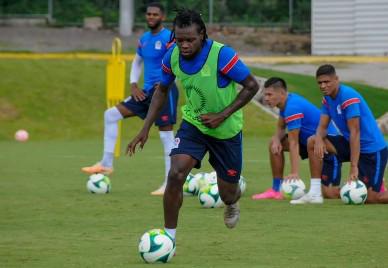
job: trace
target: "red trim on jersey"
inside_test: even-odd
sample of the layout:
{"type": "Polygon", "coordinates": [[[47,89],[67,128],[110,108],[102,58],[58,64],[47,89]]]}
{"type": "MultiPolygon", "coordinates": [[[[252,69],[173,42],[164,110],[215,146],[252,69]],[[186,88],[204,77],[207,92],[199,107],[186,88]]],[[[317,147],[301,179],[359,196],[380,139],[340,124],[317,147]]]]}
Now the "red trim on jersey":
{"type": "Polygon", "coordinates": [[[175,43],[175,39],[173,40],[172,41],[167,43],[166,46],[167,50],[168,49],[175,43]]]}
{"type": "Polygon", "coordinates": [[[304,118],[304,114],[303,113],[300,113],[296,114],[289,116],[284,119],[286,123],[288,123],[295,120],[304,118]]]}
{"type": "Polygon", "coordinates": [[[239,59],[237,54],[235,54],[229,62],[221,69],[221,73],[224,75],[228,73],[235,65],[238,61],[239,59]]]}
{"type": "Polygon", "coordinates": [[[322,99],[322,104],[326,106],[328,109],[329,107],[329,106],[325,98],[322,99]]]}
{"type": "Polygon", "coordinates": [[[171,69],[166,66],[167,65],[162,64],[162,68],[164,72],[171,74],[172,74],[172,73],[171,69]]]}
{"type": "Polygon", "coordinates": [[[347,100],[341,104],[341,109],[343,109],[343,110],[347,108],[349,106],[356,103],[360,103],[360,99],[358,98],[352,98],[347,100]]]}

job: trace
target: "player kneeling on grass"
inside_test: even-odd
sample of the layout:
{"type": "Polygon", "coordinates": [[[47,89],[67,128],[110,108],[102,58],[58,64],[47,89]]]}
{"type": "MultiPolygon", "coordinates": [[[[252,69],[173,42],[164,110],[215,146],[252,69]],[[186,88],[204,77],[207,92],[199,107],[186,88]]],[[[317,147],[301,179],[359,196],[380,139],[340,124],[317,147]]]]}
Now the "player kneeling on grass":
{"type": "MultiPolygon", "coordinates": [[[[315,136],[311,137],[308,142],[308,151],[310,162],[310,168],[313,176],[319,176],[322,168],[322,161],[335,155],[341,162],[350,162],[350,173],[348,179],[353,180],[359,179],[364,182],[368,189],[367,203],[388,203],[388,192],[381,191],[384,173],[387,162],[388,150],[382,134],[378,127],[370,109],[361,95],[354,89],[340,83],[334,67],[331,65],[321,65],[316,72],[316,77],[319,87],[323,94],[322,107],[322,112],[319,125],[315,136]],[[330,120],[333,120],[343,135],[344,136],[330,136],[326,135],[330,120]]],[[[311,203],[312,198],[308,193],[306,195],[297,200],[290,201],[293,204],[298,204],[311,203]]]]}
{"type": "MultiPolygon", "coordinates": [[[[269,144],[269,154],[273,179],[273,186],[263,193],[253,195],[252,199],[256,200],[265,199],[284,199],[279,189],[283,180],[284,161],[284,152],[288,151],[290,156],[291,172],[285,179],[300,179],[299,172],[299,157],[305,160],[308,156],[307,149],[307,140],[310,136],[314,135],[319,122],[320,112],[318,108],[301,96],[294,93],[288,92],[286,83],[283,79],[276,77],[272,77],[265,82],[264,89],[264,99],[267,104],[272,107],[278,107],[280,110],[280,115],[278,120],[277,129],[269,144]],[[286,134],[286,127],[288,131],[286,134]]],[[[337,166],[334,164],[337,160],[335,156],[325,161],[323,172],[324,176],[328,178],[326,187],[324,185],[324,194],[334,191],[339,193],[340,175],[334,168],[337,166]],[[331,183],[332,187],[328,187],[331,183]]],[[[317,203],[322,203],[321,186],[321,181],[319,177],[312,180],[314,195],[317,203]]],[[[337,131],[331,123],[329,129],[329,135],[338,135],[337,131]]]]}
{"type": "Polygon", "coordinates": [[[148,138],[150,128],[168,95],[169,85],[177,78],[182,84],[186,97],[186,102],[182,109],[183,121],[176,135],[175,146],[171,152],[171,167],[168,177],[168,181],[164,197],[164,209],[165,229],[171,236],[175,237],[179,211],[183,201],[183,185],[187,176],[193,168],[200,168],[201,161],[207,152],[209,152],[209,161],[217,174],[217,181],[221,198],[226,205],[224,213],[224,223],[229,228],[234,228],[240,218],[240,211],[238,203],[241,194],[239,182],[242,165],[242,129],[243,121],[241,108],[249,102],[260,88],[249,70],[238,57],[235,51],[231,48],[207,38],[206,28],[200,14],[193,10],[181,9],[174,20],[173,25],[173,32],[176,42],[176,46],[170,49],[163,58],[162,69],[162,80],[152,99],[150,109],[142,129],[129,145],[127,151],[131,156],[135,151],[137,144],[143,147],[148,138]],[[236,89],[236,82],[244,86],[239,93],[236,89]]]}

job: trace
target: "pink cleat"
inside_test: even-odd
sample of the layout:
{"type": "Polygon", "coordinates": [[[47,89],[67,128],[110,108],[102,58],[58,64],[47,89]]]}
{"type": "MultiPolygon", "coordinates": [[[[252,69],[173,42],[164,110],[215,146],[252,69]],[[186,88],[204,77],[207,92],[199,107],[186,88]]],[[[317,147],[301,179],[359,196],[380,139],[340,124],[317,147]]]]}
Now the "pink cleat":
{"type": "Polygon", "coordinates": [[[380,193],[386,192],[387,190],[387,189],[384,184],[385,183],[385,179],[383,179],[380,189],[380,193]]]}
{"type": "Polygon", "coordinates": [[[283,198],[283,196],[281,192],[279,192],[275,191],[271,188],[260,194],[256,194],[252,196],[252,200],[271,199],[282,200],[283,198]]]}

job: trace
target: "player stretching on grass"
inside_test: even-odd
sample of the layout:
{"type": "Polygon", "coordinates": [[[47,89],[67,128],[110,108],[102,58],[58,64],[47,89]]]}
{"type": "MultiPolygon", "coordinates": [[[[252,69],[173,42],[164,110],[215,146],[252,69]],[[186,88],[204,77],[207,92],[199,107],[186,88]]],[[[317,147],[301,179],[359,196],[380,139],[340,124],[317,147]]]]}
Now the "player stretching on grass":
{"type": "MultiPolygon", "coordinates": [[[[388,150],[382,134],[378,127],[370,109],[364,99],[355,89],[340,83],[334,67],[331,65],[321,65],[316,72],[316,77],[319,87],[323,94],[322,107],[322,113],[316,135],[310,138],[308,142],[308,151],[310,162],[310,167],[313,177],[318,177],[322,168],[322,160],[335,154],[341,162],[350,161],[350,171],[348,179],[353,180],[360,179],[365,183],[368,189],[368,196],[366,202],[371,203],[388,203],[388,192],[381,192],[384,173],[387,162],[388,150]],[[333,120],[343,135],[344,136],[330,136],[326,135],[330,120],[333,120]]],[[[292,200],[290,204],[303,204],[313,202],[314,196],[307,194],[297,200],[292,200]]]]}
{"type": "MultiPolygon", "coordinates": [[[[265,82],[264,87],[264,99],[267,104],[272,107],[278,107],[280,111],[276,132],[269,144],[269,152],[271,167],[273,178],[273,186],[263,193],[253,195],[252,199],[256,200],[265,199],[282,199],[283,197],[280,191],[280,186],[283,180],[284,162],[284,152],[289,150],[291,169],[291,173],[284,178],[289,179],[300,179],[299,172],[299,156],[303,159],[308,158],[307,147],[307,140],[310,136],[314,135],[319,122],[320,112],[318,108],[304,98],[294,93],[288,92],[286,83],[283,79],[276,77],[272,77],[265,82]],[[285,132],[287,127],[288,133],[285,132]]],[[[326,178],[322,181],[323,189],[322,187],[324,197],[331,198],[338,198],[341,175],[338,171],[338,162],[335,156],[325,161],[321,177],[326,178]]],[[[310,182],[317,185],[320,198],[317,202],[322,200],[321,189],[321,180],[317,179],[310,182]]],[[[337,131],[332,123],[329,127],[329,135],[338,135],[337,131]]]]}
{"type": "MultiPolygon", "coordinates": [[[[125,118],[137,116],[143,119],[146,117],[155,88],[155,84],[160,81],[161,73],[161,65],[162,59],[168,48],[171,34],[170,30],[164,28],[162,24],[165,17],[164,8],[160,3],[148,3],[145,17],[150,31],[144,33],[140,39],[135,57],[132,63],[130,78],[132,95],[115,107],[106,110],[104,116],[104,152],[102,160],[93,166],[81,168],[87,174],[102,173],[109,174],[113,172],[113,166],[114,150],[118,133],[117,122],[125,118]],[[138,86],[143,60],[144,62],[144,89],[140,90],[138,86]]],[[[176,110],[178,95],[178,91],[174,83],[171,83],[171,89],[168,94],[166,102],[161,110],[155,123],[159,128],[160,138],[164,147],[165,169],[165,180],[161,187],[150,194],[155,195],[163,195],[166,185],[168,172],[170,168],[170,157],[169,155],[174,143],[173,124],[176,124],[176,110]]]]}
{"type": "Polygon", "coordinates": [[[188,174],[194,167],[198,169],[205,154],[209,151],[209,161],[217,173],[217,180],[221,198],[226,205],[224,213],[224,223],[229,228],[234,228],[239,219],[240,213],[238,202],[241,192],[238,184],[242,166],[242,127],[243,121],[241,108],[251,100],[258,90],[259,86],[248,69],[239,59],[235,51],[231,48],[223,45],[207,38],[206,28],[200,14],[193,10],[181,9],[174,20],[173,25],[173,35],[176,40],[176,46],[168,51],[163,60],[163,69],[162,80],[153,97],[149,112],[142,129],[129,145],[127,150],[130,155],[134,154],[138,143],[142,148],[147,140],[150,128],[168,95],[170,85],[176,77],[181,81],[186,95],[186,103],[182,108],[183,120],[175,139],[175,146],[171,152],[171,164],[166,191],[164,197],[164,215],[166,231],[174,237],[177,225],[179,211],[183,201],[182,187],[188,174]],[[242,90],[238,93],[236,89],[236,82],[243,86],[242,90]]]}

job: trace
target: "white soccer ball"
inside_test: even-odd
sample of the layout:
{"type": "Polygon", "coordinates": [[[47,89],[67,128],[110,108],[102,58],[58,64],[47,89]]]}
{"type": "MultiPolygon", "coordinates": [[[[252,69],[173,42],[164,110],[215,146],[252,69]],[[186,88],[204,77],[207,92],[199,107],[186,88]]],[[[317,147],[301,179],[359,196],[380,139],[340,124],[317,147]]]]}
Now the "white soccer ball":
{"type": "Polygon", "coordinates": [[[200,189],[207,186],[211,183],[217,183],[217,175],[215,171],[214,171],[210,173],[201,172],[195,175],[196,176],[198,177],[198,183],[199,189],[200,189]]]}
{"type": "Polygon", "coordinates": [[[215,208],[222,207],[224,204],[220,197],[217,183],[210,183],[205,186],[201,188],[200,189],[198,195],[199,200],[202,207],[207,208],[215,208]]]}
{"type": "Polygon", "coordinates": [[[17,131],[16,130],[15,137],[14,135],[16,141],[22,142],[26,142],[29,138],[29,134],[26,130],[22,129],[21,129],[17,131]]]}
{"type": "Polygon", "coordinates": [[[240,177],[239,184],[241,192],[242,195],[246,190],[246,182],[245,178],[241,175],[240,177]]]}
{"type": "Polygon", "coordinates": [[[152,229],[152,230],[145,232],[140,239],[138,247],[139,252],[143,260],[148,263],[155,263],[160,262],[164,263],[169,262],[174,255],[176,249],[175,245],[175,241],[171,237],[165,230],[159,229],[152,229]]]}
{"type": "Polygon", "coordinates": [[[283,195],[286,199],[291,199],[293,200],[301,198],[305,193],[305,187],[306,189],[304,182],[300,179],[298,180],[283,180],[282,184],[281,185],[281,191],[283,195]]]}
{"type": "Polygon", "coordinates": [[[195,177],[191,172],[186,178],[186,180],[183,186],[183,195],[188,196],[190,196],[197,195],[199,190],[198,179],[198,177],[195,177]]]}
{"type": "Polygon", "coordinates": [[[87,182],[87,188],[90,193],[103,194],[109,193],[111,189],[111,183],[109,177],[103,174],[94,174],[90,176],[88,181],[87,182]]]}
{"type": "Polygon", "coordinates": [[[356,181],[352,181],[343,185],[340,191],[341,200],[346,204],[358,204],[356,205],[362,204],[366,201],[367,197],[367,189],[365,185],[362,181],[358,180],[356,181]]]}

